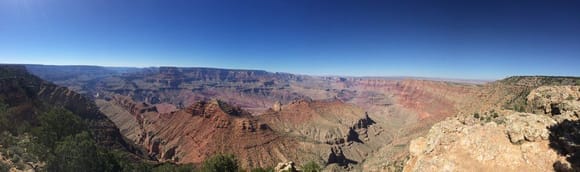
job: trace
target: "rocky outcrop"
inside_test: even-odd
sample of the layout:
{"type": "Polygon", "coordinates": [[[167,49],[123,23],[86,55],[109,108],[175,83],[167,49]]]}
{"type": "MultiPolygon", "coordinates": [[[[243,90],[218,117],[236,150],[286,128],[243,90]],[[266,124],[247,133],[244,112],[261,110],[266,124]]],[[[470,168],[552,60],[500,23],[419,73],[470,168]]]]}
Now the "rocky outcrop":
{"type": "Polygon", "coordinates": [[[576,125],[578,117],[577,113],[580,109],[576,105],[580,102],[577,98],[580,92],[577,86],[545,86],[532,90],[527,97],[527,103],[537,114],[512,112],[508,115],[497,116],[489,120],[468,120],[468,116],[460,116],[443,121],[434,125],[426,136],[417,138],[411,142],[409,149],[411,157],[404,167],[405,171],[486,171],[490,169],[497,171],[534,171],[571,170],[580,164],[575,162],[579,151],[577,138],[580,138],[580,134],[576,134],[580,125],[576,125]]]}
{"type": "Polygon", "coordinates": [[[544,86],[536,89],[532,91],[527,97],[528,104],[532,107],[532,111],[539,114],[545,114],[552,115],[559,123],[566,119],[571,120],[577,120],[580,114],[580,86],[544,86]]]}
{"type": "Polygon", "coordinates": [[[546,140],[549,138],[550,132],[547,128],[556,124],[556,121],[549,117],[544,115],[537,115],[526,113],[517,113],[505,117],[505,123],[507,123],[506,133],[512,143],[522,143],[525,141],[533,142],[537,141],[546,140]]]}
{"type": "Polygon", "coordinates": [[[554,164],[554,169],[558,171],[580,171],[580,122],[579,118],[580,112],[580,86],[544,86],[531,91],[530,95],[527,96],[528,103],[533,111],[540,114],[550,115],[558,124],[549,127],[550,134],[549,138],[551,143],[550,145],[554,150],[558,151],[561,155],[567,158],[554,164]]]}
{"type": "Polygon", "coordinates": [[[539,116],[534,114],[516,113],[506,117],[510,122],[517,121],[517,123],[508,123],[498,124],[494,121],[475,125],[466,125],[455,119],[447,120],[434,125],[425,137],[421,137],[412,141],[409,149],[411,156],[405,167],[405,171],[485,171],[491,169],[502,171],[550,171],[553,169],[552,165],[563,158],[549,146],[547,127],[554,123],[552,119],[546,116],[539,116]]]}

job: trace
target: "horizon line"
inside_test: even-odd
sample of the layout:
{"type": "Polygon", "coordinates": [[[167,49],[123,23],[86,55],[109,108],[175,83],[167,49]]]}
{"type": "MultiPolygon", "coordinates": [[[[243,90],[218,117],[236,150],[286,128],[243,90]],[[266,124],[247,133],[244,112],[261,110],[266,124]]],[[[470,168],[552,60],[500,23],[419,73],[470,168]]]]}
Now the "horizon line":
{"type": "MultiPolygon", "coordinates": [[[[186,68],[203,68],[212,69],[231,70],[235,70],[262,71],[272,73],[283,73],[287,74],[308,76],[319,77],[339,77],[362,78],[396,78],[425,80],[444,81],[467,81],[486,82],[490,82],[500,80],[511,77],[518,76],[552,76],[552,75],[509,75],[504,77],[498,78],[469,78],[453,77],[431,76],[404,75],[347,75],[325,74],[311,74],[299,73],[276,71],[272,71],[263,69],[249,68],[223,67],[207,66],[181,66],[177,65],[141,66],[110,65],[81,64],[52,64],[30,63],[0,63],[0,65],[31,65],[44,66],[81,67],[92,67],[115,68],[134,68],[138,69],[155,68],[167,67],[186,68]]],[[[553,75],[555,77],[579,77],[577,76],[564,76],[566,75],[559,76],[553,75]]]]}

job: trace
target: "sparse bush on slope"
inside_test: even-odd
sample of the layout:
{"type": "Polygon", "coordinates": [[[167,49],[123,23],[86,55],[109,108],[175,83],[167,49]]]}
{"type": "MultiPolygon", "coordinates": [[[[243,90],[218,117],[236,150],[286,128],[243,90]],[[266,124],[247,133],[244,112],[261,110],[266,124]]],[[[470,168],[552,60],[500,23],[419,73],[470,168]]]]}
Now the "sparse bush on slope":
{"type": "Polygon", "coordinates": [[[1,161],[0,163],[0,172],[8,172],[10,170],[10,166],[6,164],[3,164],[1,161]]]}
{"type": "Polygon", "coordinates": [[[100,169],[101,165],[98,159],[96,147],[94,140],[91,137],[88,132],[84,131],[78,134],[69,136],[58,142],[55,148],[54,153],[54,157],[49,159],[48,164],[47,170],[50,171],[103,171],[100,169]]]}
{"type": "Polygon", "coordinates": [[[313,161],[311,161],[307,163],[302,166],[302,171],[305,172],[319,172],[321,171],[321,167],[315,162],[313,161]]]}
{"type": "Polygon", "coordinates": [[[195,167],[194,169],[193,165],[179,165],[167,163],[165,163],[156,167],[151,170],[153,172],[191,172],[195,171],[195,167]]]}
{"type": "Polygon", "coordinates": [[[236,172],[238,171],[239,167],[237,160],[234,155],[228,154],[217,154],[205,160],[202,167],[202,172],[236,172]]]}
{"type": "Polygon", "coordinates": [[[258,168],[254,168],[249,171],[252,172],[274,172],[274,168],[272,167],[265,168],[259,167],[258,168]]]}

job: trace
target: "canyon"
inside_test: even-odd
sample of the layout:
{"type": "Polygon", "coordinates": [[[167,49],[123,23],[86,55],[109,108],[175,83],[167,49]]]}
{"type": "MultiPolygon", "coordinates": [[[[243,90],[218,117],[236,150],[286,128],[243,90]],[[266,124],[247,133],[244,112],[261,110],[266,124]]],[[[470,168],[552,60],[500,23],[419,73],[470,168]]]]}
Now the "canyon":
{"type": "MultiPolygon", "coordinates": [[[[478,125],[470,117],[476,113],[481,116],[495,114],[512,121],[518,121],[523,119],[508,116],[518,110],[534,112],[550,103],[534,106],[526,99],[530,93],[544,85],[578,85],[578,77],[512,77],[492,82],[465,82],[454,80],[396,77],[351,77],[299,75],[253,70],[202,68],[155,67],[147,68],[110,68],[102,67],[25,65],[30,72],[44,79],[82,94],[95,103],[97,109],[118,127],[119,133],[128,141],[142,148],[142,153],[156,161],[183,164],[199,164],[209,156],[220,153],[236,155],[242,168],[271,167],[278,163],[291,161],[301,164],[312,161],[322,164],[327,171],[394,171],[418,169],[434,169],[416,163],[427,162],[423,149],[426,140],[432,140],[432,133],[451,132],[446,129],[437,129],[455,119],[461,124],[467,123],[474,126],[469,131],[485,130],[491,132],[496,131],[485,127],[497,127],[492,124],[478,125]]],[[[427,147],[437,146],[429,141],[427,147]]],[[[466,136],[459,136],[465,139],[476,139],[466,136]]]]}
{"type": "Polygon", "coordinates": [[[275,166],[277,162],[294,161],[301,164],[311,160],[326,165],[330,169],[350,169],[379,170],[393,167],[407,156],[406,148],[410,139],[422,134],[433,123],[458,112],[462,101],[470,99],[479,86],[475,84],[399,78],[321,77],[251,70],[238,70],[203,68],[185,68],[167,67],[124,70],[123,71],[94,67],[84,72],[93,73],[97,75],[84,74],[76,67],[27,66],[31,72],[61,85],[90,96],[98,106],[119,128],[121,133],[129,140],[144,147],[149,155],[160,161],[169,161],[179,163],[200,163],[207,157],[217,153],[231,153],[237,155],[243,167],[275,166]],[[68,76],[60,74],[71,70],[81,74],[68,76]]]}

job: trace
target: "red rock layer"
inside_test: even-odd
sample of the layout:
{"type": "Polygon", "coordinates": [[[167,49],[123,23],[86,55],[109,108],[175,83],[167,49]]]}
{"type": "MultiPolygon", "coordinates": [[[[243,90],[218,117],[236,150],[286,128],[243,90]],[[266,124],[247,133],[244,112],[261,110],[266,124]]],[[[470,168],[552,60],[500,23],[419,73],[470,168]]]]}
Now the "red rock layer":
{"type": "MultiPolygon", "coordinates": [[[[238,107],[234,107],[217,100],[198,102],[180,111],[163,114],[152,111],[132,111],[137,118],[144,118],[141,122],[143,133],[141,144],[145,146],[151,155],[162,161],[171,160],[180,163],[200,163],[208,157],[217,153],[233,154],[239,157],[242,167],[272,166],[276,163],[296,158],[296,153],[292,153],[298,145],[294,140],[280,136],[276,133],[265,123],[238,107]]],[[[136,107],[141,104],[127,106],[136,107]]],[[[143,109],[149,109],[149,107],[139,107],[143,109]]]]}

